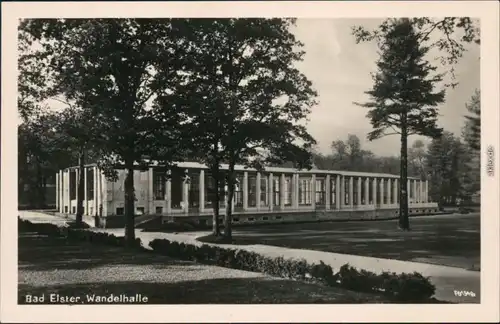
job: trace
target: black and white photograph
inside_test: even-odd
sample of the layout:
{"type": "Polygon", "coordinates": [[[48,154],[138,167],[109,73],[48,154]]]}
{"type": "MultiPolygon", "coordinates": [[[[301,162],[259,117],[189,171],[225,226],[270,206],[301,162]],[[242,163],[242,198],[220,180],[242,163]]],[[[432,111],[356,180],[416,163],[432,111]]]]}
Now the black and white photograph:
{"type": "MultiPolygon", "coordinates": [[[[195,16],[179,2],[177,11],[154,10],[155,3],[128,3],[128,16],[120,3],[99,3],[92,12],[90,3],[65,3],[67,11],[18,13],[10,28],[16,42],[9,45],[17,63],[15,74],[2,75],[2,94],[7,81],[14,88],[8,105],[2,100],[2,235],[9,232],[9,242],[3,237],[1,246],[10,246],[15,277],[2,276],[2,283],[10,281],[9,302],[27,317],[35,305],[65,322],[88,318],[92,306],[111,315],[109,308],[118,305],[138,314],[138,305],[167,305],[185,308],[176,315],[186,321],[199,305],[218,306],[215,318],[237,321],[232,307],[266,305],[295,307],[315,317],[315,307],[361,304],[382,319],[387,307],[419,306],[418,315],[425,316],[427,306],[434,305],[459,311],[469,306],[498,321],[499,310],[483,308],[498,304],[499,229],[498,206],[498,31],[490,27],[498,24],[498,3],[479,2],[485,15],[455,3],[438,12],[419,4],[414,11],[396,4],[371,2],[386,9],[353,16],[353,9],[343,16],[331,2],[331,15],[318,8],[318,16],[302,14],[299,1],[256,10],[256,6],[215,1],[195,16]],[[67,318],[55,309],[71,305],[67,318]],[[278,7],[292,6],[280,16],[278,7]]],[[[338,320],[333,311],[322,308],[323,319],[338,320]]],[[[399,320],[414,319],[408,310],[399,315],[399,320]]],[[[163,310],[163,321],[173,321],[167,315],[163,310]]]]}

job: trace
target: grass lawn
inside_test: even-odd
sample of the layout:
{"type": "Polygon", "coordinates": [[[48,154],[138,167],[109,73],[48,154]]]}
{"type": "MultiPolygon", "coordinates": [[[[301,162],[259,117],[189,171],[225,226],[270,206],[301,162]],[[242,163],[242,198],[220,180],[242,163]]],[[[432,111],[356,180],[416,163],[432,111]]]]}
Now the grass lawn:
{"type": "Polygon", "coordinates": [[[125,295],[130,298],[139,294],[143,297],[147,297],[147,303],[158,304],[222,303],[227,304],[266,303],[387,303],[386,299],[378,295],[359,293],[337,288],[271,277],[263,274],[198,264],[177,260],[147,252],[131,251],[115,247],[69,242],[59,238],[50,238],[32,233],[21,233],[18,240],[19,252],[18,303],[27,304],[27,296],[45,296],[45,303],[49,303],[50,294],[56,294],[60,297],[80,297],[71,303],[87,303],[87,298],[96,295],[125,295]]]}
{"type": "Polygon", "coordinates": [[[233,244],[245,245],[250,244],[259,244],[286,247],[298,249],[306,249],[365,256],[444,265],[463,268],[471,270],[480,270],[480,217],[478,212],[464,215],[459,214],[438,216],[416,217],[410,219],[411,231],[405,232],[397,230],[397,220],[383,221],[373,221],[329,222],[293,224],[283,224],[249,227],[235,227],[233,233],[233,244]]]}

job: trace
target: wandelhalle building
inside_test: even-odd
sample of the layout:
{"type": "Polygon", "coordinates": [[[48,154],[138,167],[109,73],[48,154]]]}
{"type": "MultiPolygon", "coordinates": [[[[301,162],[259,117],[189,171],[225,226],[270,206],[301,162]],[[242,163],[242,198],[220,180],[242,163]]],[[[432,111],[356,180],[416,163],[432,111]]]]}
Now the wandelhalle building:
{"type": "MultiPolygon", "coordinates": [[[[266,167],[263,172],[236,165],[237,179],[233,202],[233,223],[275,223],[301,221],[312,221],[334,219],[374,219],[395,217],[399,212],[399,175],[386,174],[323,170],[299,170],[288,168],[266,167]]],[[[194,223],[211,225],[213,212],[212,198],[215,193],[213,180],[207,167],[198,163],[185,162],[176,164],[169,177],[164,178],[164,172],[159,166],[152,164],[145,170],[134,170],[134,176],[136,217],[143,215],[160,217],[163,223],[186,220],[194,223]]],[[[96,165],[87,165],[84,170],[84,216],[89,217],[98,217],[102,226],[111,220],[123,219],[124,211],[124,182],[126,170],[118,170],[118,178],[116,182],[108,181],[96,165]]],[[[60,214],[76,214],[78,167],[71,167],[58,172],[56,182],[57,208],[60,214]]],[[[429,202],[428,195],[428,182],[415,178],[408,178],[408,185],[410,214],[434,213],[438,211],[437,203],[429,202]]],[[[226,199],[223,194],[220,200],[220,216],[225,213],[226,199]]],[[[222,170],[227,170],[227,165],[222,165],[222,170]]]]}

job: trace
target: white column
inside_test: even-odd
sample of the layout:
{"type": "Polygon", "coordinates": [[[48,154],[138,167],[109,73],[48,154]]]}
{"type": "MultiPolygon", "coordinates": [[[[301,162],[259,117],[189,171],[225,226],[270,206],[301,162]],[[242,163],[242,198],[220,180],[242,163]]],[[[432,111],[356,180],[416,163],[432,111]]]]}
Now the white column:
{"type": "Polygon", "coordinates": [[[107,180],[103,173],[101,170],[100,174],[101,178],[101,198],[99,199],[102,205],[102,216],[106,217],[111,212],[108,208],[108,178],[107,180]]]}
{"type": "MultiPolygon", "coordinates": [[[[79,189],[79,184],[80,178],[79,173],[79,169],[75,169],[75,196],[76,200],[75,207],[75,212],[77,212],[78,208],[79,192],[78,187],[79,189]]],[[[70,212],[71,214],[71,209],[70,212]]]]}
{"type": "Polygon", "coordinates": [[[361,185],[362,180],[361,177],[358,177],[357,186],[357,198],[356,205],[361,205],[362,191],[362,183],[361,185]]]}
{"type": "Polygon", "coordinates": [[[399,189],[398,184],[398,179],[396,179],[398,178],[394,179],[393,194],[393,196],[394,204],[399,204],[398,197],[398,193],[399,189]]]}
{"type": "Polygon", "coordinates": [[[84,166],[84,194],[83,207],[84,209],[83,214],[85,215],[89,215],[88,210],[88,193],[87,182],[88,184],[87,177],[88,175],[86,166],[85,168],[84,166]]]}
{"type": "Polygon", "coordinates": [[[392,180],[393,179],[389,178],[387,180],[387,203],[388,205],[392,205],[392,196],[391,198],[392,190],[392,180]]]}
{"type": "Polygon", "coordinates": [[[59,173],[59,212],[62,213],[64,212],[64,206],[65,202],[64,197],[64,191],[66,187],[65,184],[64,174],[62,170],[60,170],[59,173]]]}
{"type": "Polygon", "coordinates": [[[70,173],[70,169],[68,169],[67,168],[65,177],[67,182],[66,190],[65,191],[66,205],[68,208],[68,212],[70,215],[71,211],[71,205],[70,192],[71,178],[70,173]]]}
{"type": "Polygon", "coordinates": [[[154,198],[153,183],[153,168],[150,167],[148,170],[147,184],[148,188],[148,196],[147,194],[148,200],[148,204],[146,213],[150,214],[150,215],[154,213],[154,202],[155,196],[154,198]]]}
{"type": "Polygon", "coordinates": [[[60,188],[59,181],[59,173],[56,173],[56,177],[55,181],[56,187],[56,209],[59,210],[60,210],[60,197],[59,192],[60,188]]]}
{"type": "Polygon", "coordinates": [[[373,178],[372,187],[372,195],[373,205],[376,206],[377,204],[377,178],[373,178]]]}
{"type": "Polygon", "coordinates": [[[99,212],[100,205],[102,202],[102,178],[100,170],[97,166],[95,169],[96,175],[96,188],[95,201],[96,199],[95,205],[96,213],[94,213],[98,216],[101,216],[99,212]]]}
{"type": "Polygon", "coordinates": [[[205,204],[205,175],[204,170],[200,170],[199,177],[199,211],[200,213],[204,212],[205,204]]]}
{"type": "Polygon", "coordinates": [[[166,214],[170,214],[171,212],[171,179],[170,177],[171,173],[169,170],[165,185],[165,192],[166,210],[166,214]]]}
{"type": "Polygon", "coordinates": [[[284,173],[282,174],[281,174],[279,183],[280,185],[280,194],[279,192],[280,198],[280,209],[283,210],[285,209],[285,197],[286,177],[284,173]]]}
{"type": "Polygon", "coordinates": [[[364,187],[365,193],[364,198],[364,205],[368,205],[369,203],[370,198],[369,195],[369,179],[371,178],[366,177],[364,183],[365,183],[364,187]]]}
{"type": "Polygon", "coordinates": [[[261,173],[259,172],[257,172],[256,177],[256,205],[257,211],[259,211],[261,207],[261,173]]]}
{"type": "Polygon", "coordinates": [[[353,183],[354,179],[351,175],[349,178],[349,207],[352,208],[354,207],[353,192],[353,183]]]}
{"type": "MultiPolygon", "coordinates": [[[[184,178],[182,189],[183,189],[182,194],[183,202],[184,206],[184,210],[183,210],[186,215],[189,211],[189,186],[187,173],[186,176],[184,178]]],[[[227,194],[226,196],[226,202],[227,200],[227,194]]]]}
{"type": "Polygon", "coordinates": [[[313,210],[315,210],[316,206],[316,176],[314,173],[311,177],[310,191],[311,197],[311,205],[313,210]]]}
{"type": "Polygon", "coordinates": [[[325,207],[328,211],[330,209],[331,203],[331,177],[330,175],[326,175],[325,184],[325,207]]]}
{"type": "Polygon", "coordinates": [[[94,211],[94,215],[97,215],[97,211],[98,205],[97,205],[98,187],[97,189],[98,183],[98,170],[97,166],[94,166],[93,171],[93,193],[94,191],[93,197],[94,211]]]}
{"type": "Polygon", "coordinates": [[[58,189],[57,193],[58,197],[58,212],[61,213],[63,212],[64,198],[63,200],[64,183],[64,179],[60,170],[58,172],[58,189]]]}
{"type": "Polygon", "coordinates": [[[342,192],[342,186],[341,182],[342,180],[340,175],[337,175],[336,178],[335,195],[336,193],[336,209],[339,210],[341,209],[341,197],[343,193],[342,192]]]}
{"type": "Polygon", "coordinates": [[[270,173],[268,177],[268,192],[269,210],[273,210],[274,204],[273,198],[274,194],[273,181],[274,183],[273,173],[270,173]]]}

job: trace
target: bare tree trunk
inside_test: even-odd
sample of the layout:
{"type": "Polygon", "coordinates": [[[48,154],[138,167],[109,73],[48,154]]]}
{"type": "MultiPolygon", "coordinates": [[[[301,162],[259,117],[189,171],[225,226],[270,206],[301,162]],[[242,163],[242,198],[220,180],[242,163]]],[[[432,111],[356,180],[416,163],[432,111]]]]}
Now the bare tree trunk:
{"type": "Polygon", "coordinates": [[[124,185],[125,201],[125,211],[124,209],[125,217],[125,242],[127,246],[133,246],[135,239],[135,219],[134,221],[135,212],[134,208],[135,204],[134,176],[133,160],[129,158],[126,162],[126,172],[127,172],[124,185]]]}
{"type": "Polygon", "coordinates": [[[83,217],[84,209],[83,211],[84,189],[84,185],[85,177],[84,179],[85,163],[85,150],[81,147],[79,154],[78,161],[79,159],[79,175],[77,191],[78,190],[77,200],[76,217],[75,221],[77,226],[80,227],[83,225],[83,217]]]}
{"type": "Polygon", "coordinates": [[[234,169],[234,164],[230,164],[229,167],[227,179],[228,189],[225,217],[224,220],[224,237],[229,243],[232,239],[232,203],[234,195],[235,174],[234,169]]]}
{"type": "Polygon", "coordinates": [[[45,207],[43,208],[48,207],[46,196],[47,196],[47,180],[46,176],[42,176],[41,196],[42,206],[45,207]]]}
{"type": "Polygon", "coordinates": [[[36,193],[35,204],[36,208],[43,208],[43,204],[42,183],[42,174],[40,162],[37,159],[36,164],[36,182],[34,186],[36,193]]]}
{"type": "Polygon", "coordinates": [[[213,197],[212,201],[213,211],[212,232],[214,236],[219,236],[221,235],[220,230],[219,213],[220,205],[220,172],[218,166],[214,167],[212,167],[212,177],[214,181],[214,186],[213,190],[215,191],[213,197]]]}
{"type": "Polygon", "coordinates": [[[408,190],[407,185],[408,177],[407,172],[408,168],[407,153],[407,130],[404,124],[401,130],[401,149],[400,172],[400,195],[399,218],[399,227],[404,230],[410,230],[409,220],[408,205],[408,190]]]}

